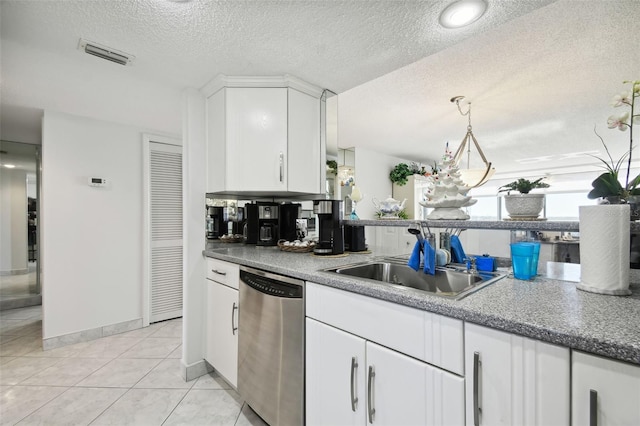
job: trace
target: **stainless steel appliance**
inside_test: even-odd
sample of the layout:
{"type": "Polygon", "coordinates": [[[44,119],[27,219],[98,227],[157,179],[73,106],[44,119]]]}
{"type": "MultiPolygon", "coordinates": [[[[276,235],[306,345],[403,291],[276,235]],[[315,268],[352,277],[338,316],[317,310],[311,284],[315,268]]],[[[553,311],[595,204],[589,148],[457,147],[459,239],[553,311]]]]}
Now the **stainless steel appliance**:
{"type": "Polygon", "coordinates": [[[279,236],[278,230],[279,205],[275,203],[262,203],[258,202],[258,227],[259,231],[257,243],[258,246],[276,246],[279,236]]]}
{"type": "Polygon", "coordinates": [[[251,408],[271,426],[304,425],[304,281],[281,276],[247,267],[240,266],[239,307],[238,392],[251,408]]]}

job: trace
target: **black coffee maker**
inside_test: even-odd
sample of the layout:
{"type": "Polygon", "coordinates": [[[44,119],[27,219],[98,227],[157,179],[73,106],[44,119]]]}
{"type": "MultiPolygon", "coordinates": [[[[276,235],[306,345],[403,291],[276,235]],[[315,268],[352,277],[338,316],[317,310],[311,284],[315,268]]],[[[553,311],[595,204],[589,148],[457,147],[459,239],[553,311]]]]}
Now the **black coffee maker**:
{"type": "Polygon", "coordinates": [[[279,205],[279,238],[289,241],[293,241],[297,239],[297,219],[299,218],[301,211],[301,204],[297,203],[284,203],[279,205]]]}
{"type": "Polygon", "coordinates": [[[279,236],[278,230],[279,216],[279,205],[276,203],[265,203],[257,202],[258,210],[258,239],[256,244],[259,246],[276,246],[279,236]]]}
{"type": "Polygon", "coordinates": [[[224,207],[220,207],[208,206],[207,208],[206,227],[206,235],[207,239],[217,239],[225,233],[226,233],[226,228],[222,228],[226,225],[222,222],[224,222],[224,207]]]}
{"type": "Polygon", "coordinates": [[[336,255],[344,253],[344,228],[341,221],[344,214],[343,200],[313,200],[313,211],[318,217],[318,242],[314,248],[314,254],[321,255],[336,255]]]}

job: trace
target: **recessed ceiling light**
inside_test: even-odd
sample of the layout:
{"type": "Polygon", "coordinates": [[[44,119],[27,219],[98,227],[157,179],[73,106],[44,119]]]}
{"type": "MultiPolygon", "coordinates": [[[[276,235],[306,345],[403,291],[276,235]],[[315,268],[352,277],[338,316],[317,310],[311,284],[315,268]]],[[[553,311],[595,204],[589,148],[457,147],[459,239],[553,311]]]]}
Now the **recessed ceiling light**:
{"type": "Polygon", "coordinates": [[[470,24],[474,22],[482,16],[486,10],[487,6],[486,2],[483,0],[459,0],[452,3],[443,10],[439,19],[441,25],[446,28],[459,28],[470,24]]]}
{"type": "Polygon", "coordinates": [[[16,167],[15,165],[11,164],[4,164],[4,167],[11,169],[16,167]]]}

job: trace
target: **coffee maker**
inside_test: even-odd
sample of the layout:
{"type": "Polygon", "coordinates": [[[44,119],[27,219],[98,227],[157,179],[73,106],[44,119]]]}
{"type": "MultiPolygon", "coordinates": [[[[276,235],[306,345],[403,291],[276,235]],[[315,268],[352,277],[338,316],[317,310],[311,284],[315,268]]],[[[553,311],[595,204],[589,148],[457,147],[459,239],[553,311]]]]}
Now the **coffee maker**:
{"type": "Polygon", "coordinates": [[[223,228],[224,216],[224,207],[219,207],[209,206],[207,207],[206,230],[206,235],[207,239],[217,239],[226,232],[226,228],[223,228]]]}
{"type": "Polygon", "coordinates": [[[259,246],[273,246],[277,245],[279,235],[278,231],[279,217],[279,205],[276,203],[257,202],[258,210],[258,239],[256,244],[259,246]]]}
{"type": "Polygon", "coordinates": [[[279,238],[289,241],[293,241],[298,238],[297,231],[297,219],[299,218],[301,211],[301,204],[297,203],[284,203],[279,205],[279,238]]]}
{"type": "Polygon", "coordinates": [[[235,207],[235,209],[225,208],[223,229],[223,233],[226,233],[232,235],[241,234],[243,233],[244,215],[244,207],[235,207]]]}
{"type": "Polygon", "coordinates": [[[313,200],[313,211],[318,217],[318,242],[314,248],[314,254],[321,255],[336,255],[344,253],[344,230],[342,220],[344,213],[343,200],[313,200]]]}

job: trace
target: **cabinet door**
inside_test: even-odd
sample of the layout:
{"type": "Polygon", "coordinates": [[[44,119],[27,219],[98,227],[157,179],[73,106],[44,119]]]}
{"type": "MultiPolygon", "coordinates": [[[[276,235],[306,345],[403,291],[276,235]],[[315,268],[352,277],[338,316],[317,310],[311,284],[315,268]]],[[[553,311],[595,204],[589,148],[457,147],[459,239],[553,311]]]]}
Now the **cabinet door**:
{"type": "Polygon", "coordinates": [[[366,343],[367,368],[367,415],[369,423],[377,425],[429,425],[437,426],[446,425],[463,425],[465,417],[464,410],[464,382],[463,378],[371,342],[366,343]]]}
{"type": "Polygon", "coordinates": [[[568,425],[570,398],[569,394],[570,372],[568,349],[515,335],[471,324],[465,322],[466,419],[467,425],[568,425]]]}
{"type": "Polygon", "coordinates": [[[226,188],[230,191],[285,191],[287,187],[287,88],[226,88],[226,188]]]}
{"type": "Polygon", "coordinates": [[[238,331],[238,291],[234,289],[207,279],[207,319],[206,328],[207,332],[206,345],[206,359],[232,386],[237,386],[237,365],[238,343],[237,335],[238,331]]]}
{"type": "Polygon", "coordinates": [[[365,343],[363,339],[311,319],[306,318],[306,424],[310,426],[317,425],[340,426],[353,425],[365,426],[365,420],[366,406],[365,371],[366,367],[365,354],[365,343]]]}
{"type": "Polygon", "coordinates": [[[427,390],[426,380],[427,374],[427,364],[367,341],[366,348],[367,361],[365,373],[367,377],[367,420],[375,425],[427,425],[427,418],[427,390]]]}
{"type": "Polygon", "coordinates": [[[572,357],[572,425],[595,425],[599,426],[618,425],[640,425],[640,367],[574,351],[572,357]]]}
{"type": "Polygon", "coordinates": [[[320,100],[311,96],[290,88],[288,88],[288,159],[287,163],[288,175],[287,179],[289,191],[305,193],[324,193],[325,172],[326,166],[323,160],[320,136],[320,100]]]}

